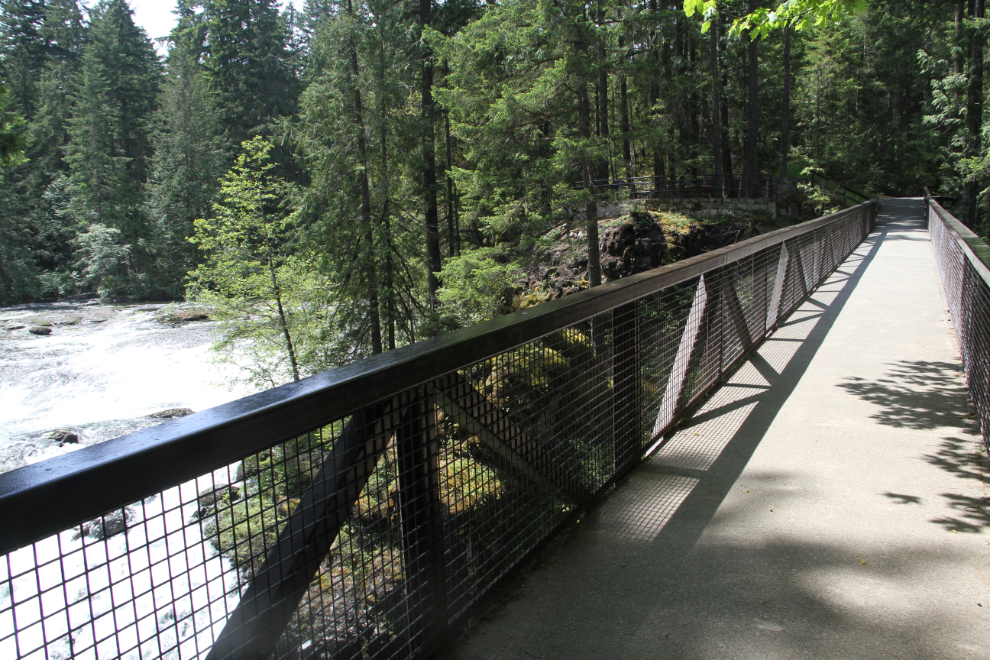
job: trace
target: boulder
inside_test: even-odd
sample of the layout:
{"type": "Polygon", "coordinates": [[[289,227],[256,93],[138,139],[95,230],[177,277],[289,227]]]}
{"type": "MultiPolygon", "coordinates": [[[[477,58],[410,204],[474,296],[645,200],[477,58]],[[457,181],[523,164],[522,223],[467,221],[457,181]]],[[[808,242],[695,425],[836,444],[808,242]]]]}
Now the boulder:
{"type": "Polygon", "coordinates": [[[241,488],[231,485],[224,485],[210,489],[206,489],[200,492],[197,498],[198,509],[197,516],[201,519],[215,512],[218,506],[224,503],[228,503],[240,500],[241,488]]]}
{"type": "Polygon", "coordinates": [[[48,438],[58,442],[60,446],[67,444],[78,444],[80,440],[79,434],[69,429],[56,429],[49,434],[48,438]]]}
{"type": "Polygon", "coordinates": [[[134,516],[133,511],[129,508],[124,508],[108,513],[101,517],[82,524],[74,536],[75,539],[86,537],[97,540],[104,540],[126,531],[127,526],[134,516]]]}
{"type": "Polygon", "coordinates": [[[42,336],[46,336],[52,334],[52,329],[48,327],[38,326],[32,327],[27,330],[32,334],[42,336]]]}
{"type": "Polygon", "coordinates": [[[188,408],[170,408],[147,415],[147,417],[157,419],[169,419],[178,418],[193,414],[192,410],[188,408]]]}

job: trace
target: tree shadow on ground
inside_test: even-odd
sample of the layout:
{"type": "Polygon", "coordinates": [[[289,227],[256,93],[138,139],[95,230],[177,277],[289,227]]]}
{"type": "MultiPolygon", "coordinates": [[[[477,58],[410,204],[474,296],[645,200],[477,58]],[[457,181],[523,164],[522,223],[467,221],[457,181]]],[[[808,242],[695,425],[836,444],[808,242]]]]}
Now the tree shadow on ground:
{"type": "MultiPolygon", "coordinates": [[[[894,362],[885,377],[872,381],[853,376],[839,386],[850,393],[879,407],[871,417],[883,425],[921,430],[943,428],[958,429],[958,434],[944,437],[936,450],[922,457],[926,462],[961,479],[989,483],[987,460],[978,422],[972,411],[960,364],[937,361],[902,361],[894,362]]],[[[981,533],[990,527],[990,511],[985,498],[965,496],[957,493],[940,493],[956,514],[929,520],[954,533],[981,533]]],[[[915,503],[916,498],[886,492],[887,497],[906,503],[915,503]]]]}
{"type": "Polygon", "coordinates": [[[914,361],[902,360],[892,364],[889,372],[882,378],[872,381],[859,377],[850,377],[839,386],[851,394],[880,407],[870,418],[888,426],[924,430],[948,427],[971,430],[973,423],[966,404],[968,393],[958,364],[940,361],[914,361]]]}

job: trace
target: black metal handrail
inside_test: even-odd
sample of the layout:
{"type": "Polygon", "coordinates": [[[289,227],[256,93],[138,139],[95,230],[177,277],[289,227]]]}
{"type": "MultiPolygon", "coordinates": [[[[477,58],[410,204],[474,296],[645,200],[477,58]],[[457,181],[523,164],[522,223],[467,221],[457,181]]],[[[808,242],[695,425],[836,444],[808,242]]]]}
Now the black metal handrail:
{"type": "Polygon", "coordinates": [[[985,446],[990,453],[988,434],[990,427],[990,322],[990,246],[940,205],[929,189],[925,186],[926,218],[931,236],[943,290],[949,306],[961,353],[969,387],[980,423],[985,446]]]}
{"type": "MultiPolygon", "coordinates": [[[[434,648],[451,622],[462,620],[506,574],[636,462],[642,453],[725,375],[863,239],[873,225],[877,205],[872,202],[394,351],[155,427],[0,475],[0,585],[7,579],[9,601],[39,599],[36,588],[16,590],[47,570],[70,580],[63,555],[87,556],[85,599],[102,593],[114,608],[110,541],[94,568],[86,552],[114,534],[106,512],[119,511],[116,528],[128,527],[127,506],[142,508],[142,538],[115,551],[149,553],[153,537],[160,540],[158,568],[194,592],[187,575],[172,576],[172,557],[191,551],[171,544],[193,543],[204,567],[209,543],[234,565],[218,568],[228,581],[202,604],[181,615],[153,604],[145,623],[171,640],[156,647],[176,648],[184,639],[211,646],[208,658],[294,657],[293,643],[316,655],[353,657],[356,648],[376,648],[381,657],[416,656],[434,648]],[[494,531],[508,526],[519,534],[501,550],[491,549],[494,531]],[[341,572],[347,548],[357,548],[360,566],[341,572]],[[89,584],[90,572],[105,570],[112,576],[89,584]],[[539,519],[539,534],[524,531],[539,519]],[[305,617],[296,607],[308,603],[305,617]]],[[[56,630],[91,628],[89,640],[66,642],[71,652],[108,643],[122,656],[125,642],[92,623],[72,625],[65,601],[53,614],[38,614],[56,630]]],[[[35,620],[21,622],[0,589],[0,619],[11,613],[18,642],[35,620]]],[[[134,599],[155,591],[153,570],[147,586],[130,584],[134,599]]],[[[134,635],[130,649],[154,643],[134,635]]]]}
{"type": "Polygon", "coordinates": [[[650,271],[590,289],[438,337],[413,344],[156,426],[27,466],[0,475],[0,555],[176,483],[180,483],[318,427],[325,420],[343,416],[366,405],[370,395],[382,398],[503,352],[559,329],[589,318],[812,231],[853,210],[875,203],[869,201],[856,207],[773,232],[650,271]],[[39,518],[34,511],[49,504],[45,518],[39,518]],[[85,493],[86,497],[73,497],[72,493],[85,493]]]}

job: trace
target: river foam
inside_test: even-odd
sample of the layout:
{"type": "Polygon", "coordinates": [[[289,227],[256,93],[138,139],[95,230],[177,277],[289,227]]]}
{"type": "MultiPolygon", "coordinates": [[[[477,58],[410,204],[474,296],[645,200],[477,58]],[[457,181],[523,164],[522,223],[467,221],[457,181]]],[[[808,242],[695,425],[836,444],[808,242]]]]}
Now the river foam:
{"type": "MultiPolygon", "coordinates": [[[[90,538],[78,526],[0,558],[0,657],[66,659],[71,657],[184,659],[203,657],[240,598],[237,571],[205,538],[197,516],[197,493],[231,483],[236,463],[128,506],[126,530],[103,538],[90,538]]],[[[21,305],[0,309],[0,473],[163,422],[147,415],[170,408],[206,409],[252,393],[244,387],[227,387],[234,373],[213,362],[209,350],[217,329],[214,323],[163,324],[159,320],[167,308],[164,304],[103,305],[92,301],[21,305]],[[59,427],[77,434],[79,443],[61,445],[48,437],[59,427]],[[51,329],[48,335],[31,334],[31,327],[51,329]]]]}
{"type": "Polygon", "coordinates": [[[235,373],[214,362],[208,348],[215,337],[216,323],[204,321],[174,325],[158,321],[165,311],[165,304],[105,305],[93,301],[31,304],[0,309],[0,471],[4,471],[162,422],[146,416],[166,408],[189,408],[196,412],[252,393],[245,387],[227,387],[235,373]],[[81,443],[61,446],[48,438],[53,429],[67,428],[79,435],[81,443]],[[48,327],[52,332],[48,336],[31,334],[31,327],[48,327]]]}

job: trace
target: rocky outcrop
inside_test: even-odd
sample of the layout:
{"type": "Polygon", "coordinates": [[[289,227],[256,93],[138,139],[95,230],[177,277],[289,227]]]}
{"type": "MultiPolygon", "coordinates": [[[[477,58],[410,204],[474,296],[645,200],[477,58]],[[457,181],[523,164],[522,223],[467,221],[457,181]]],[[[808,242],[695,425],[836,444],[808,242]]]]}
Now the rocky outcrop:
{"type": "Polygon", "coordinates": [[[170,307],[165,310],[164,313],[157,318],[158,322],[175,326],[181,325],[186,323],[210,320],[209,310],[200,307],[182,308],[176,308],[170,307]]]}
{"type": "Polygon", "coordinates": [[[224,485],[214,488],[200,491],[197,498],[197,503],[199,507],[197,514],[198,519],[204,519],[209,515],[215,513],[216,509],[222,506],[227,505],[240,499],[241,491],[240,487],[229,485],[224,485]]]}
{"type": "Polygon", "coordinates": [[[629,275],[654,269],[663,264],[668,252],[666,236],[661,226],[651,218],[648,213],[635,213],[630,216],[630,220],[616,226],[606,228],[601,234],[600,260],[604,279],[610,281],[629,275]]]}
{"type": "MultiPolygon", "coordinates": [[[[761,226],[773,226],[772,217],[766,213],[754,213],[743,216],[727,215],[709,220],[699,220],[682,215],[651,211],[634,210],[621,217],[604,220],[599,223],[600,251],[603,279],[609,281],[650,270],[675,261],[727,246],[761,233],[761,226]]],[[[535,256],[525,276],[516,281],[515,307],[521,309],[589,287],[586,236],[583,227],[570,231],[561,231],[553,247],[535,256]]]]}

